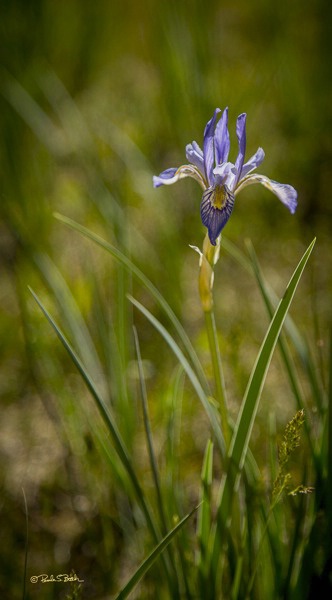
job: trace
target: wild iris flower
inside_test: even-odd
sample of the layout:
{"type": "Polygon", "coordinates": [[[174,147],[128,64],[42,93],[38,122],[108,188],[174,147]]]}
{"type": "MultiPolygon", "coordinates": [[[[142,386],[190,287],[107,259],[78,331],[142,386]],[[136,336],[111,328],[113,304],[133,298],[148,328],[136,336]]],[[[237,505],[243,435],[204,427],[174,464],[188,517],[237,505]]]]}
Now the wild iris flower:
{"type": "Polygon", "coordinates": [[[218,121],[218,115],[222,112],[218,107],[204,129],[203,151],[195,141],[186,146],[186,156],[189,163],[178,168],[169,168],[153,178],[154,187],[173,184],[180,179],[187,177],[191,177],[198,181],[204,190],[201,203],[201,217],[203,224],[207,227],[210,243],[215,246],[218,238],[231,215],[234,206],[235,196],[243,187],[251,184],[260,183],[276,195],[288,208],[293,215],[297,205],[297,192],[292,186],[274,181],[263,175],[251,173],[262,163],[265,155],[262,148],[258,148],[257,152],[245,163],[246,139],[246,113],[242,114],[237,118],[236,131],[238,142],[238,154],[234,164],[228,161],[230,146],[230,140],[228,128],[228,108],[224,110],[218,121]]]}

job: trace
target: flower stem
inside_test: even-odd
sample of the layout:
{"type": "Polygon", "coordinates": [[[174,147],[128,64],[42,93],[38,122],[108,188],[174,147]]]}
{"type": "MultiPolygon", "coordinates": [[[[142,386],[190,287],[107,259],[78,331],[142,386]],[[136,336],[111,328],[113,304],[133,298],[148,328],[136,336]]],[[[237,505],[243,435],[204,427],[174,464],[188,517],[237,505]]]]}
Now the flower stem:
{"type": "Polygon", "coordinates": [[[223,373],[221,357],[215,321],[215,317],[213,308],[208,311],[204,311],[205,317],[205,322],[211,357],[215,383],[216,399],[219,405],[221,420],[221,425],[225,441],[226,451],[228,448],[230,443],[231,435],[229,424],[225,385],[223,373]]]}
{"type": "Polygon", "coordinates": [[[221,426],[224,437],[226,452],[230,444],[231,434],[228,417],[228,412],[223,371],[215,320],[213,305],[213,295],[214,267],[219,258],[220,250],[220,237],[217,241],[216,246],[211,244],[208,234],[206,234],[203,244],[203,252],[198,251],[200,255],[199,291],[202,308],[205,316],[205,322],[214,374],[216,398],[219,405],[221,420],[221,426]]]}

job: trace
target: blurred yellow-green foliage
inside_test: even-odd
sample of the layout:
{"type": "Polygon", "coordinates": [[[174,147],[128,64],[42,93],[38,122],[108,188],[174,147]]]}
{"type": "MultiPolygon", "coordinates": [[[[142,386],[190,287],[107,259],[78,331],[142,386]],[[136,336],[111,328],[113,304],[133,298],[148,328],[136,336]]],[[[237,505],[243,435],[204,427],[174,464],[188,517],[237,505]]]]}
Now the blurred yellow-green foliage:
{"type": "MultiPolygon", "coordinates": [[[[204,127],[216,106],[229,106],[233,158],[235,153],[235,121],[240,112],[247,112],[248,157],[261,145],[267,156],[259,172],[298,188],[299,208],[293,217],[269,192],[256,185],[241,193],[224,235],[243,250],[246,237],[252,240],[267,277],[280,294],[306,245],[317,235],[317,248],[294,305],[294,319],[308,334],[318,355],[324,354],[330,317],[332,204],[330,196],[331,130],[331,4],[326,0],[250,0],[168,0],[93,0],[2,0],[0,11],[0,161],[1,166],[0,231],[1,267],[0,328],[1,375],[0,470],[1,599],[20,598],[24,559],[25,523],[22,487],[27,495],[30,531],[29,574],[74,568],[92,581],[85,588],[86,598],[101,598],[114,589],[141,556],[141,548],[129,543],[135,520],[124,492],[115,495],[116,480],[105,486],[107,476],[87,423],[70,401],[87,394],[26,288],[31,284],[63,324],[63,315],[51,292],[55,279],[65,302],[67,284],[89,328],[105,370],[100,379],[112,399],[122,384],[115,381],[123,365],[110,364],[105,333],[108,326],[119,344],[119,361],[125,361],[131,387],[136,387],[130,326],[132,315],[125,296],[130,289],[154,311],[158,310],[140,288],[97,248],[54,219],[53,212],[61,213],[94,230],[130,256],[157,286],[181,319],[204,359],[206,345],[196,288],[197,256],[188,245],[201,245],[204,233],[199,216],[200,189],[190,180],[168,189],[153,190],[152,175],[183,162],[185,145],[194,139],[201,145],[204,127]]],[[[217,318],[234,414],[268,321],[253,282],[225,252],[216,271],[217,318]]],[[[141,316],[135,315],[146,366],[156,447],[161,456],[165,445],[164,414],[168,404],[166,383],[175,375],[173,358],[141,316]]],[[[207,427],[194,398],[185,405],[180,459],[190,465],[187,484],[188,498],[195,497],[193,472],[199,474],[207,427]]],[[[274,411],[282,423],[294,413],[292,399],[275,362],[268,377],[273,393],[265,397],[265,412],[274,411]]],[[[128,445],[136,451],[143,478],[147,477],[142,439],[134,435],[137,417],[130,406],[133,399],[123,392],[118,420],[128,445]]],[[[31,598],[61,598],[59,589],[30,590],[31,598]]]]}

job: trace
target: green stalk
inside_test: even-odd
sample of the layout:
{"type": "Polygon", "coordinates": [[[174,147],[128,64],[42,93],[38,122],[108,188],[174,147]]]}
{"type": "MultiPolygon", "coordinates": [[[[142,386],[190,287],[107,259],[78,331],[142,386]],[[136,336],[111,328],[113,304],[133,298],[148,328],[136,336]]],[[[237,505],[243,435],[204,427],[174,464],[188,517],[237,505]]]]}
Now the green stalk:
{"type": "Polygon", "coordinates": [[[231,433],[228,418],[228,412],[225,388],[221,357],[217,333],[214,313],[213,309],[204,312],[205,318],[205,323],[208,339],[215,384],[216,399],[219,405],[221,420],[221,426],[225,441],[226,448],[229,447],[231,437],[231,433]]]}
{"type": "Polygon", "coordinates": [[[221,420],[221,427],[225,442],[226,450],[230,447],[231,433],[229,426],[227,405],[221,357],[215,321],[213,295],[214,271],[214,267],[219,259],[220,249],[220,237],[217,245],[212,245],[207,233],[203,243],[203,252],[197,248],[193,248],[200,254],[198,285],[201,304],[205,317],[205,322],[214,376],[216,399],[219,405],[221,420]]]}

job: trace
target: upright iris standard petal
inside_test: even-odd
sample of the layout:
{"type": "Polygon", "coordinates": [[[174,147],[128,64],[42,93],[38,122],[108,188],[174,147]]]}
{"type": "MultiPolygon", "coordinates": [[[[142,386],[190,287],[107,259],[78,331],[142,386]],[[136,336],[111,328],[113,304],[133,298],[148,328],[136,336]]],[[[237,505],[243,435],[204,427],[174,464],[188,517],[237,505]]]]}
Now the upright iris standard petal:
{"type": "Polygon", "coordinates": [[[212,186],[203,193],[201,205],[201,218],[203,223],[208,229],[209,238],[212,245],[216,245],[216,241],[222,230],[230,218],[233,209],[235,197],[234,196],[226,185],[221,184],[219,185],[212,186]]]}
{"type": "Polygon", "coordinates": [[[262,148],[258,148],[257,152],[243,165],[240,176],[240,179],[244,178],[247,175],[255,169],[263,162],[265,155],[265,154],[262,148]]]}
{"type": "Polygon", "coordinates": [[[228,108],[226,108],[216,126],[215,131],[214,141],[215,145],[215,161],[217,165],[227,162],[230,148],[230,140],[228,128],[228,108]]]}
{"type": "Polygon", "coordinates": [[[246,148],[246,114],[242,113],[237,119],[236,128],[236,132],[238,140],[239,149],[235,164],[236,176],[234,184],[236,186],[239,179],[240,179],[242,168],[243,167],[246,148]]]}
{"type": "Polygon", "coordinates": [[[205,168],[204,167],[204,161],[203,152],[199,146],[194,140],[192,143],[187,145],[186,148],[186,156],[189,162],[197,167],[204,177],[205,168]]]}
{"type": "Polygon", "coordinates": [[[205,173],[208,185],[212,185],[214,181],[213,178],[213,169],[215,165],[214,144],[214,137],[217,115],[221,112],[218,107],[215,111],[213,116],[207,124],[205,128],[204,135],[203,151],[204,157],[205,173]]]}

